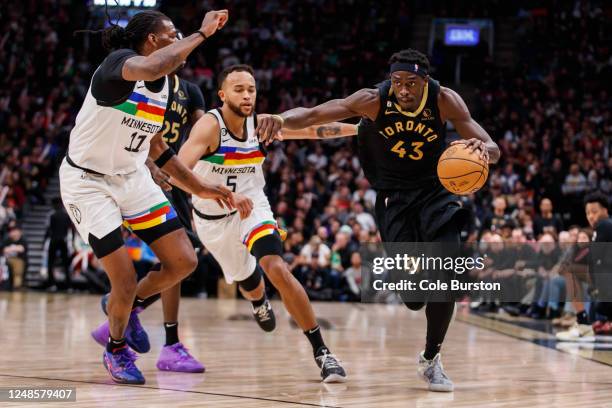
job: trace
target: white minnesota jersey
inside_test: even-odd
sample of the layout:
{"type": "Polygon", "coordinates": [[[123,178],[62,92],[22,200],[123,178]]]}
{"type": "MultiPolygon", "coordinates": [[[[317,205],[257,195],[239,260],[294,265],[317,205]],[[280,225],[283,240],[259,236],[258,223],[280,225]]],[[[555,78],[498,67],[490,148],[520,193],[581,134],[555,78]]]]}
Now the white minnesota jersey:
{"type": "Polygon", "coordinates": [[[135,82],[133,91],[125,102],[111,106],[101,106],[92,94],[91,84],[84,102],[77,116],[75,126],[71,132],[68,153],[68,157],[78,166],[107,175],[117,175],[131,173],[143,165],[148,155],[150,139],[162,129],[164,116],[168,100],[168,80],[166,76],[161,92],[153,92],[147,89],[144,81],[135,82]]]}
{"type": "MultiPolygon", "coordinates": [[[[226,127],[220,109],[213,109],[208,112],[216,117],[219,123],[220,129],[219,147],[216,151],[201,158],[194,167],[194,171],[205,179],[208,183],[225,185],[232,191],[248,196],[255,202],[262,200],[268,201],[264,191],[265,181],[262,166],[266,157],[255,133],[255,118],[253,114],[245,120],[245,128],[246,140],[240,140],[226,127]]],[[[195,209],[206,215],[221,215],[225,213],[215,200],[209,199],[202,199],[193,195],[193,204],[195,209]]]]}

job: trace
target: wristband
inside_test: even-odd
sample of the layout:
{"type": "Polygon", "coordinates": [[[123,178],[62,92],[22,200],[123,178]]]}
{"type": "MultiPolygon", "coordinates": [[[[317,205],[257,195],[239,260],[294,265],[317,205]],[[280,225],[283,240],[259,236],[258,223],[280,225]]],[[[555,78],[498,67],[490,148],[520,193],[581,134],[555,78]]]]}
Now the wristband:
{"type": "Polygon", "coordinates": [[[155,161],[154,159],[154,163],[157,167],[162,168],[174,155],[175,157],[175,153],[173,149],[169,147],[169,148],[162,153],[155,161]]]}
{"type": "Polygon", "coordinates": [[[195,32],[202,36],[204,40],[208,40],[206,39],[208,38],[203,31],[199,30],[198,30],[195,32]]]}

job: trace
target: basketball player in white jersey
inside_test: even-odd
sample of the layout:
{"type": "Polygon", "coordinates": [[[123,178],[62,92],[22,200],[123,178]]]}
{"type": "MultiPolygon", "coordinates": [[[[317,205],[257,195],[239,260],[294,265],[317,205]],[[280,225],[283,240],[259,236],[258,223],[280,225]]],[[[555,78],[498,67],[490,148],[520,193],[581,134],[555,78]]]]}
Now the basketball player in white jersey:
{"type": "Polygon", "coordinates": [[[131,311],[165,289],[170,288],[193,271],[197,262],[194,250],[172,207],[159,187],[155,184],[145,163],[148,157],[173,178],[173,183],[199,197],[233,209],[233,193],[225,187],[206,183],[182,164],[161,138],[162,125],[169,94],[167,74],[173,72],[197,46],[225,25],[229,14],[225,10],[208,12],[204,18],[200,30],[180,41],[176,39],[176,29],[168,17],[158,11],[146,11],[136,14],[124,29],[114,25],[102,32],[103,43],[109,48],[119,48],[107,56],[95,73],[71,134],[67,155],[60,168],[60,183],[62,199],[80,235],[89,242],[109,277],[112,287],[110,295],[102,304],[109,319],[110,337],[102,359],[114,382],[141,384],[146,380],[134,364],[135,356],[127,345],[124,333],[131,311]],[[152,271],[137,284],[134,268],[124,244],[120,228],[124,223],[152,248],[161,263],[161,268],[152,271]]]}
{"type": "Polygon", "coordinates": [[[235,192],[236,206],[246,197],[252,199],[253,207],[249,217],[240,218],[237,213],[220,209],[213,200],[194,196],[193,200],[195,225],[199,238],[220,264],[227,282],[236,281],[247,299],[258,302],[262,305],[261,314],[271,313],[269,304],[265,299],[263,282],[260,267],[278,291],[286,308],[311,343],[316,363],[321,369],[321,377],[324,382],[345,382],[347,377],[341,364],[325,345],[311,305],[304,289],[291,273],[282,257],[282,248],[280,232],[264,191],[265,182],[262,167],[266,155],[254,131],[256,126],[256,117],[254,110],[256,99],[256,87],[252,68],[246,65],[237,65],[226,68],[220,75],[218,95],[223,102],[223,107],[210,111],[199,120],[193,128],[187,141],[180,150],[179,157],[182,162],[201,176],[212,182],[226,185],[235,192]]]}

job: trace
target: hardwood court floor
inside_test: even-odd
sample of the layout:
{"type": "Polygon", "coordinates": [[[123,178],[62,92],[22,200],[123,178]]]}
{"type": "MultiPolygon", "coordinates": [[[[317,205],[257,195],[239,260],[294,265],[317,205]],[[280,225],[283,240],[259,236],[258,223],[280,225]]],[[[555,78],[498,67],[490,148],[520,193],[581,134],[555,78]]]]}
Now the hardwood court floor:
{"type": "MultiPolygon", "coordinates": [[[[318,406],[341,407],[465,407],[488,406],[513,407],[574,407],[612,406],[612,369],[606,365],[508,336],[463,320],[465,316],[460,315],[451,326],[443,352],[444,366],[456,385],[455,393],[434,393],[426,391],[422,382],[415,375],[415,360],[424,343],[425,318],[423,312],[411,312],[402,306],[331,303],[315,303],[315,309],[319,316],[332,326],[323,333],[330,348],[342,358],[350,376],[348,384],[321,385],[309,345],[301,332],[290,325],[286,313],[279,302],[274,302],[278,324],[275,333],[264,333],[249,319],[250,305],[244,301],[184,299],[181,305],[180,333],[183,341],[207,366],[206,374],[184,374],[157,372],[155,364],[163,339],[160,304],[156,304],[142,314],[141,318],[150,335],[153,350],[137,360],[147,379],[145,386],[120,386],[112,383],[101,363],[102,349],[90,337],[89,331],[104,319],[99,309],[99,296],[23,293],[0,293],[0,387],[35,386],[77,387],[77,403],[44,403],[48,407],[248,407],[318,406]]],[[[14,403],[15,407],[29,406],[23,403],[14,403]]],[[[12,405],[0,402],[1,407],[12,405]]]]}

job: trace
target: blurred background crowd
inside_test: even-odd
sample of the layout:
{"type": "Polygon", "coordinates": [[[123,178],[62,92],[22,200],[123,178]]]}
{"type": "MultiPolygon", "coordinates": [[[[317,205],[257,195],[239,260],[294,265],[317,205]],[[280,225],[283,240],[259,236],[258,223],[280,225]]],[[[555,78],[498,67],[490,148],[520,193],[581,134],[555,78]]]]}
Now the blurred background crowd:
{"type": "MultiPolygon", "coordinates": [[[[385,79],[389,55],[410,45],[422,18],[443,17],[485,18],[512,23],[515,50],[513,65],[502,65],[486,52],[472,54],[466,62],[460,90],[475,117],[501,147],[502,159],[492,167],[486,187],[475,195],[461,198],[473,215],[462,236],[465,241],[499,239],[505,242],[536,242],[541,239],[577,243],[580,233],[589,234],[582,203],[585,194],[596,190],[612,196],[612,133],[610,88],[612,78],[610,7],[596,1],[488,1],[485,8],[480,0],[457,8],[452,1],[259,0],[161,2],[161,8],[185,34],[198,28],[205,9],[228,7],[231,15],[229,24],[193,54],[180,75],[201,87],[209,109],[218,105],[215,76],[226,66],[237,63],[252,64],[258,84],[257,111],[275,113],[299,106],[310,106],[335,97],[341,97],[385,79]]],[[[0,5],[0,238],[0,287],[21,287],[28,260],[28,244],[20,227],[24,216],[35,206],[50,204],[44,193],[64,155],[74,118],[87,91],[92,72],[105,56],[96,36],[73,35],[74,29],[99,28],[105,23],[104,9],[90,7],[87,3],[56,0],[25,1],[0,5]]],[[[349,301],[360,299],[361,271],[360,244],[379,240],[372,213],[376,195],[361,172],[354,137],[326,142],[290,142],[271,146],[265,164],[268,195],[280,226],[288,231],[284,257],[312,299],[349,301]]],[[[49,222],[41,271],[49,287],[57,287],[46,265],[67,271],[70,278],[85,273],[88,290],[104,290],[104,278],[86,243],[75,235],[58,205],[54,223],[49,222]]],[[[220,270],[203,250],[207,266],[189,281],[187,293],[215,295],[220,270]]],[[[445,69],[453,58],[443,47],[432,49],[433,78],[454,89],[452,70],[445,69]]],[[[126,235],[135,261],[145,269],[155,258],[137,238],[126,235]]],[[[553,314],[532,307],[528,313],[534,317],[559,317],[558,306],[553,314]]]]}

